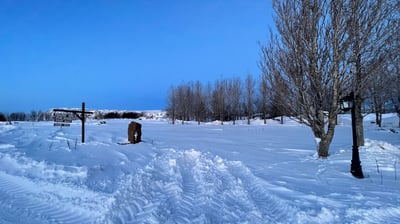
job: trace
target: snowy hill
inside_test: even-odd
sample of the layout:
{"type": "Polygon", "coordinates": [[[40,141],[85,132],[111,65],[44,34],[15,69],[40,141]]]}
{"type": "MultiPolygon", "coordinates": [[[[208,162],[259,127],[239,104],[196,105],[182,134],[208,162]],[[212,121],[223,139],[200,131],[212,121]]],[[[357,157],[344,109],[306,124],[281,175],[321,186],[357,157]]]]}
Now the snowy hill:
{"type": "Polygon", "coordinates": [[[21,122],[11,125],[0,123],[0,223],[400,223],[400,177],[398,169],[400,158],[400,134],[391,132],[388,128],[393,128],[397,121],[396,114],[384,116],[384,126],[381,130],[371,123],[372,118],[365,118],[366,146],[359,148],[365,179],[356,179],[349,173],[351,156],[351,129],[348,115],[341,115],[328,159],[317,159],[316,146],[310,129],[291,120],[280,126],[277,121],[269,120],[266,126],[260,121],[253,121],[253,125],[217,125],[213,123],[198,125],[191,123],[184,125],[172,125],[163,120],[141,120],[143,127],[143,142],[135,145],[117,145],[127,140],[128,119],[107,120],[103,126],[95,120],[88,120],[86,127],[86,144],[80,144],[80,121],[74,121],[71,127],[54,127],[52,122],[21,122]]]}

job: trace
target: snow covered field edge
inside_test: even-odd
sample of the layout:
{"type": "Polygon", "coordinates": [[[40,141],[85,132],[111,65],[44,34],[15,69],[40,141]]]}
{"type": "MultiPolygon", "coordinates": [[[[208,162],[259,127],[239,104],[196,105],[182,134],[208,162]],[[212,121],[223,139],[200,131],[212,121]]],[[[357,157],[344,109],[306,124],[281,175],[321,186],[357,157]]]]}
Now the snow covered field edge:
{"type": "Polygon", "coordinates": [[[370,122],[373,118],[366,116],[365,122],[366,145],[359,148],[365,179],[354,179],[349,172],[351,156],[351,129],[348,115],[340,117],[328,159],[317,159],[314,139],[309,128],[288,119],[282,126],[277,121],[269,120],[265,126],[261,121],[254,120],[252,125],[217,125],[213,123],[198,125],[191,123],[184,125],[172,125],[163,120],[143,120],[143,142],[135,145],[117,145],[127,139],[127,127],[130,120],[107,120],[106,124],[101,125],[95,120],[89,120],[86,127],[86,144],[80,144],[80,122],[74,122],[71,127],[53,127],[51,122],[22,122],[12,125],[0,124],[0,223],[384,223],[400,223],[400,177],[398,173],[400,153],[400,134],[391,132],[398,118],[393,114],[384,116],[384,128],[378,128],[370,122]]]}

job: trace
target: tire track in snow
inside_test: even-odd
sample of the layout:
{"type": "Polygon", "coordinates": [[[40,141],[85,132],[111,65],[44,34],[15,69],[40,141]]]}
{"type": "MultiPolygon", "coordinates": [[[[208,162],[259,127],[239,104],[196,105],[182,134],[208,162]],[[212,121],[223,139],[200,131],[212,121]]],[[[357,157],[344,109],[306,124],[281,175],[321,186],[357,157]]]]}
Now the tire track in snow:
{"type": "Polygon", "coordinates": [[[249,192],[249,196],[254,202],[258,208],[263,208],[259,211],[262,213],[261,215],[264,221],[268,221],[268,223],[291,222],[295,222],[294,217],[297,211],[297,209],[289,202],[280,198],[271,192],[266,190],[274,186],[267,183],[254,175],[248,168],[244,166],[239,162],[231,162],[230,171],[234,174],[236,178],[240,179],[243,185],[247,192],[249,192]]]}
{"type": "Polygon", "coordinates": [[[58,183],[62,182],[69,183],[77,185],[81,185],[87,177],[87,172],[88,172],[86,167],[72,166],[59,165],[55,164],[50,164],[44,161],[37,161],[25,156],[21,153],[12,153],[14,154],[0,152],[0,170],[8,174],[18,176],[22,176],[27,177],[31,179],[37,179],[44,180],[51,183],[58,183]]]}
{"type": "Polygon", "coordinates": [[[35,182],[27,178],[15,176],[0,172],[0,223],[67,223],[93,223],[97,221],[101,222],[104,213],[108,208],[107,206],[111,203],[111,199],[103,195],[98,194],[86,190],[73,187],[42,182],[35,182]]]}
{"type": "Polygon", "coordinates": [[[179,151],[169,149],[161,152],[144,168],[133,176],[127,176],[120,190],[115,195],[115,204],[107,218],[113,223],[232,223],[242,222],[246,223],[285,222],[292,220],[297,210],[290,202],[283,200],[269,192],[267,182],[255,176],[240,162],[227,161],[217,156],[193,150],[179,151]]]}

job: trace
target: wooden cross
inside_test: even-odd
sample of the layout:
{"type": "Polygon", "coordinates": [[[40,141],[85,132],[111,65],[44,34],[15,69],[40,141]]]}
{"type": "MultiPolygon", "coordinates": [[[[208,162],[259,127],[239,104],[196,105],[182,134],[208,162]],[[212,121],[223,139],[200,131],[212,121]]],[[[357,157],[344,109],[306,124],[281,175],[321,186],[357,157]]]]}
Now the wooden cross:
{"type": "Polygon", "coordinates": [[[82,143],[86,142],[85,141],[85,114],[93,114],[93,112],[87,111],[85,111],[85,102],[82,102],[82,110],[76,110],[58,109],[53,109],[54,112],[67,112],[72,113],[78,117],[81,120],[82,124],[82,143]]]}

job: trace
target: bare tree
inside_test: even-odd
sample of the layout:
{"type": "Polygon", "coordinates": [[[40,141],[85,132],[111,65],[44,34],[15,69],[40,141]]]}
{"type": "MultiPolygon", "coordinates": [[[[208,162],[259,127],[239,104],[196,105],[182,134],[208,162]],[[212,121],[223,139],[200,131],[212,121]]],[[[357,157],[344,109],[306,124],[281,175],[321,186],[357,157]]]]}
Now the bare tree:
{"type": "Polygon", "coordinates": [[[28,116],[27,115],[26,113],[22,112],[14,112],[8,115],[8,119],[6,120],[11,121],[26,121],[28,116]]]}
{"type": "Polygon", "coordinates": [[[246,96],[245,94],[246,100],[246,105],[247,119],[247,123],[249,126],[251,122],[250,121],[252,117],[253,113],[254,91],[255,82],[251,74],[248,74],[246,77],[245,85],[246,91],[246,96]]]}
{"type": "Polygon", "coordinates": [[[196,81],[194,88],[193,99],[193,109],[195,118],[199,125],[202,120],[204,120],[205,116],[205,101],[203,93],[203,88],[201,83],[199,82],[201,81],[196,81]]]}
{"type": "Polygon", "coordinates": [[[400,52],[400,35],[397,33],[400,29],[400,1],[396,1],[398,2],[394,2],[392,7],[393,11],[392,10],[391,26],[393,34],[391,40],[390,47],[391,45],[391,53],[389,58],[390,62],[388,68],[387,66],[388,72],[392,78],[391,84],[393,84],[392,93],[392,102],[397,113],[398,117],[398,126],[400,129],[400,54],[397,52],[400,52]]]}
{"type": "Polygon", "coordinates": [[[350,15],[349,13],[349,24],[350,28],[348,34],[352,40],[351,49],[351,57],[350,61],[355,69],[352,86],[352,91],[354,92],[356,100],[355,108],[358,140],[358,145],[360,146],[364,145],[363,117],[362,112],[362,106],[363,102],[368,96],[366,90],[368,90],[367,84],[369,83],[370,75],[375,73],[371,69],[378,68],[380,64],[377,55],[382,54],[382,49],[387,43],[392,32],[387,25],[387,18],[390,18],[391,5],[390,1],[384,0],[371,1],[359,0],[353,0],[349,2],[350,15]],[[372,63],[378,66],[369,66],[372,63]]]}
{"type": "MultiPolygon", "coordinates": [[[[393,79],[393,85],[395,86],[392,90],[392,102],[394,106],[398,116],[399,121],[398,122],[398,126],[400,129],[400,55],[397,54],[397,56],[394,56],[393,59],[393,63],[391,67],[390,68],[390,74],[394,75],[393,76],[392,81],[393,79]]],[[[397,47],[395,48],[397,52],[400,52],[400,40],[397,44],[397,47]]],[[[400,25],[399,28],[400,30],[400,25]]]]}
{"type": "Polygon", "coordinates": [[[212,118],[212,104],[213,88],[211,82],[207,82],[207,83],[205,86],[203,94],[204,96],[205,112],[205,116],[207,120],[211,120],[212,118]]]}
{"type": "MultiPolygon", "coordinates": [[[[273,43],[266,47],[263,51],[264,57],[262,65],[263,71],[274,88],[281,86],[287,95],[281,103],[290,114],[296,116],[300,122],[310,126],[317,141],[319,157],[327,157],[330,143],[333,137],[337,114],[339,110],[338,102],[341,96],[341,87],[346,77],[348,48],[348,37],[346,28],[345,1],[340,0],[329,2],[322,0],[302,0],[296,1],[286,0],[280,1],[276,0],[272,2],[275,12],[275,22],[278,33],[276,37],[272,38],[273,43]]],[[[283,99],[281,92],[279,99],[283,99]]]]}
{"type": "Polygon", "coordinates": [[[178,86],[176,90],[176,101],[177,107],[176,105],[177,110],[176,111],[177,119],[180,119],[183,125],[185,120],[189,120],[189,113],[190,103],[189,105],[190,99],[190,85],[186,84],[182,84],[178,86]]]}
{"type": "Polygon", "coordinates": [[[383,19],[390,13],[388,1],[383,0],[375,1],[356,0],[352,1],[338,0],[333,1],[315,0],[308,1],[304,0],[295,1],[285,0],[280,1],[274,0],[273,5],[276,14],[275,21],[279,36],[272,38],[273,44],[263,50],[264,59],[263,73],[267,75],[271,86],[280,83],[285,83],[284,90],[289,90],[290,95],[283,105],[290,109],[292,115],[296,115],[300,121],[310,126],[318,142],[318,155],[325,158],[328,154],[328,149],[333,136],[338,111],[338,102],[341,97],[351,91],[356,94],[357,128],[360,141],[359,145],[363,145],[363,132],[361,110],[361,104],[366,95],[367,85],[370,81],[369,74],[374,74],[373,69],[378,70],[379,66],[384,54],[383,48],[391,35],[387,28],[387,20],[383,19]],[[348,92],[344,92],[346,87],[350,87],[348,92]]]}
{"type": "Polygon", "coordinates": [[[276,61],[279,54],[279,49],[277,48],[278,42],[275,37],[271,35],[269,44],[265,46],[261,46],[262,54],[263,58],[259,62],[259,66],[262,72],[262,78],[270,92],[271,107],[270,110],[271,116],[281,116],[280,121],[282,125],[284,122],[284,115],[289,115],[292,113],[286,109],[290,107],[290,99],[291,95],[289,87],[286,81],[284,76],[281,76],[282,69],[279,68],[279,64],[276,61]]]}
{"type": "Polygon", "coordinates": [[[38,121],[38,112],[37,112],[33,110],[32,110],[30,114],[30,116],[29,120],[32,121],[38,121]]]}
{"type": "Polygon", "coordinates": [[[393,98],[393,93],[396,88],[398,88],[396,81],[396,77],[390,73],[394,71],[393,70],[392,62],[388,56],[385,60],[379,60],[379,65],[373,65],[375,64],[369,65],[376,67],[370,69],[373,75],[370,76],[367,87],[366,96],[369,100],[376,117],[376,123],[380,128],[382,125],[382,114],[385,113],[386,103],[391,101],[393,98]],[[376,69],[378,66],[379,70],[376,69]]]}
{"type": "MultiPolygon", "coordinates": [[[[396,86],[393,90],[392,102],[394,106],[397,113],[398,119],[399,119],[398,124],[399,129],[400,127],[400,64],[399,55],[397,58],[397,67],[396,67],[393,69],[397,72],[395,73],[394,74],[394,82],[396,86]]],[[[399,50],[400,52],[400,47],[399,50]]]]}
{"type": "Polygon", "coordinates": [[[260,83],[259,88],[261,98],[260,101],[260,109],[263,116],[264,124],[266,124],[267,111],[268,105],[268,81],[266,76],[265,75],[261,75],[260,83]]]}
{"type": "Polygon", "coordinates": [[[168,95],[168,101],[167,110],[168,114],[172,121],[172,124],[175,124],[177,109],[177,99],[176,88],[173,86],[171,86],[168,95]]]}
{"type": "Polygon", "coordinates": [[[2,113],[0,111],[0,122],[6,122],[7,121],[6,116],[2,113]]]}
{"type": "Polygon", "coordinates": [[[242,92],[242,85],[241,81],[239,77],[235,77],[230,80],[229,80],[227,97],[228,99],[228,103],[230,106],[230,110],[231,117],[233,121],[233,125],[235,125],[240,113],[240,103],[242,92]]]}
{"type": "Polygon", "coordinates": [[[225,107],[226,99],[226,80],[220,79],[222,80],[216,80],[212,96],[212,106],[214,115],[216,119],[220,120],[222,126],[224,124],[225,116],[225,111],[226,105],[225,107]]]}

